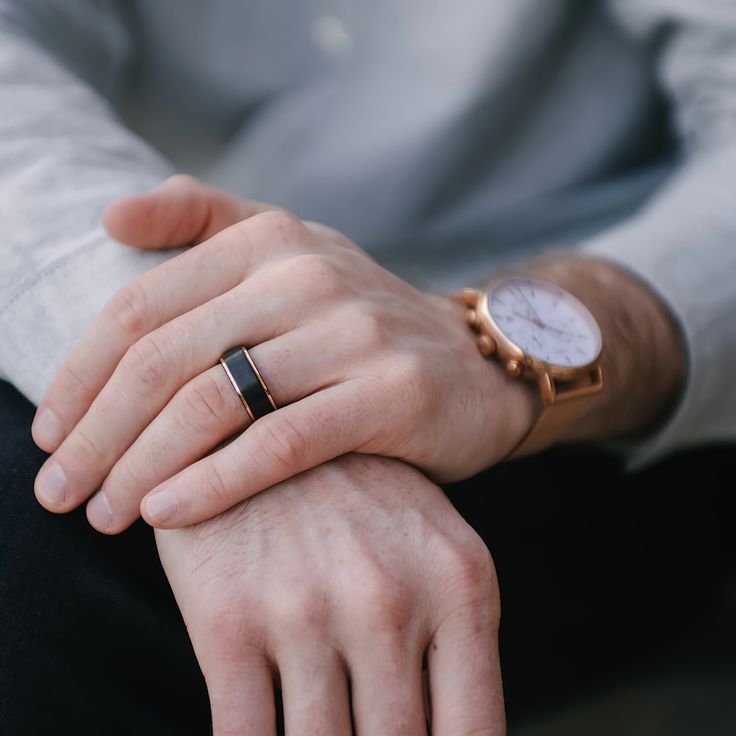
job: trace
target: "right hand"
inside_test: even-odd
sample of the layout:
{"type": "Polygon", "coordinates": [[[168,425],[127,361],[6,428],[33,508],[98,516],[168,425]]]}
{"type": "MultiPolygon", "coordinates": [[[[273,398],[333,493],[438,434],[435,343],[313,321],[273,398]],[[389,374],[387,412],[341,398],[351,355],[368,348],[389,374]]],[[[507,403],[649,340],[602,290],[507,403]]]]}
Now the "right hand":
{"type": "Polygon", "coordinates": [[[289,479],[212,520],[186,529],[155,531],[161,559],[179,604],[209,689],[215,736],[246,733],[255,736],[273,736],[275,729],[273,685],[278,681],[283,694],[286,734],[417,736],[426,734],[422,671],[427,667],[431,705],[431,733],[436,736],[502,736],[505,726],[498,648],[499,600],[493,564],[485,545],[454,509],[440,489],[404,462],[372,456],[348,455],[289,479]]]}
{"type": "MultiPolygon", "coordinates": [[[[39,473],[35,488],[40,502],[51,511],[65,513],[91,496],[87,514],[93,526],[107,533],[121,532],[142,512],[147,522],[161,528],[178,528],[212,518],[246,498],[307,469],[349,452],[395,457],[416,466],[440,483],[470,477],[504,457],[533,424],[534,389],[529,382],[510,381],[499,362],[485,360],[477,351],[475,335],[466,324],[467,308],[455,297],[422,292],[380,266],[346,238],[279,212],[264,212],[228,227],[200,246],[148,272],[114,296],[79,341],[45,395],[32,431],[40,446],[54,451],[39,473]],[[280,409],[252,424],[217,359],[227,350],[240,344],[249,348],[280,409]],[[44,442],[44,424],[52,414],[59,422],[61,445],[44,442]],[[239,435],[230,445],[212,452],[224,439],[239,435]]],[[[261,206],[242,201],[238,210],[231,196],[178,178],[144,199],[143,212],[199,211],[205,222],[189,221],[189,233],[195,241],[223,222],[224,212],[235,218],[261,206]]],[[[157,229],[167,232],[166,217],[162,216],[157,229]]],[[[169,243],[181,243],[181,229],[169,243]]]]}

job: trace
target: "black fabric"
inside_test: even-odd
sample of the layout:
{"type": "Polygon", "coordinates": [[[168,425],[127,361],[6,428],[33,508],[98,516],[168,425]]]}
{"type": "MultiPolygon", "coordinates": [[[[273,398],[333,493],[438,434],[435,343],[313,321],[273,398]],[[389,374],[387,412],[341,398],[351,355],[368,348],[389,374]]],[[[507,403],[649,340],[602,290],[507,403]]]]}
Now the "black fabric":
{"type": "Polygon", "coordinates": [[[4,736],[31,736],[51,734],[141,734],[208,734],[208,704],[203,680],[158,559],[151,530],[140,522],[119,537],[106,537],[89,529],[83,509],[60,517],[39,507],[32,493],[33,480],[45,456],[30,440],[30,424],[35,409],[7,384],[0,384],[0,621],[0,733],[4,736]]]}
{"type": "MultiPolygon", "coordinates": [[[[511,716],[589,685],[659,643],[665,647],[671,634],[695,618],[733,558],[730,490],[736,464],[734,448],[711,448],[677,458],[627,478],[614,458],[567,448],[498,467],[481,476],[447,490],[454,503],[484,537],[494,555],[501,585],[503,610],[502,649],[505,686],[511,716]]],[[[4,736],[131,734],[206,734],[210,732],[206,688],[156,554],[151,531],[141,522],[119,537],[105,537],[88,527],[82,510],[60,517],[44,511],[33,498],[32,481],[45,456],[31,442],[29,430],[34,410],[13,388],[0,382],[0,733],[4,736]]]]}
{"type": "Polygon", "coordinates": [[[502,598],[501,652],[505,691],[510,720],[573,696],[577,699],[614,678],[666,656],[716,616],[723,581],[731,580],[736,562],[736,537],[733,532],[736,446],[714,446],[676,455],[634,474],[626,474],[618,458],[580,448],[558,448],[527,459],[497,466],[481,477],[447,490],[451,499],[489,545],[497,568],[502,598]]]}

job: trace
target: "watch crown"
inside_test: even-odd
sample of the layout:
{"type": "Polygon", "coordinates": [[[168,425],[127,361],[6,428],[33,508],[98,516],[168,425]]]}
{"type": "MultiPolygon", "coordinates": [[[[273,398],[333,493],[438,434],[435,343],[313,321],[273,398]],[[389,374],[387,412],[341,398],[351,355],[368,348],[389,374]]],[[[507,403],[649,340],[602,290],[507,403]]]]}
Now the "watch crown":
{"type": "Polygon", "coordinates": [[[476,344],[480,353],[485,357],[492,355],[496,349],[496,344],[492,337],[488,335],[482,335],[476,339],[476,344]]]}
{"type": "Polygon", "coordinates": [[[513,378],[519,377],[522,373],[524,367],[522,363],[516,360],[510,360],[505,363],[505,368],[508,375],[513,378]]]}
{"type": "Polygon", "coordinates": [[[461,302],[466,306],[470,308],[475,308],[479,298],[480,294],[476,289],[468,288],[463,288],[457,295],[461,302]]]}

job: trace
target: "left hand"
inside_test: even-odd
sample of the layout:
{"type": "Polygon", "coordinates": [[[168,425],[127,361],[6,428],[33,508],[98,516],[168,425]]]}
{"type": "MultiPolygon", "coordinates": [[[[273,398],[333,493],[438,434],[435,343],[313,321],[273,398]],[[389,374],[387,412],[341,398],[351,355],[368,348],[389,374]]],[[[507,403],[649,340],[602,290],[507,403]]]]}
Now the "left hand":
{"type": "Polygon", "coordinates": [[[338,232],[316,223],[304,223],[276,208],[235,199],[186,177],[175,177],[149,195],[119,202],[109,211],[105,222],[114,237],[140,247],[161,247],[206,241],[148,272],[113,297],[81,339],[48,390],[33,425],[38,445],[54,453],[40,472],[35,488],[40,502],[51,511],[69,511],[101,488],[87,507],[93,526],[110,534],[124,530],[141,512],[149,523],[161,527],[181,527],[212,517],[250,496],[304,470],[351,451],[397,457],[416,466],[440,482],[469,477],[504,457],[532,424],[533,387],[508,380],[498,363],[481,358],[465,319],[465,308],[454,298],[419,291],[386,270],[338,232]],[[217,359],[228,347],[247,346],[280,408],[255,423],[227,446],[211,453],[221,442],[247,428],[248,418],[217,359]]]}
{"type": "Polygon", "coordinates": [[[431,733],[435,736],[501,736],[506,733],[497,635],[500,615],[499,592],[492,558],[484,544],[437,487],[416,470],[398,461],[374,456],[347,455],[290,479],[207,522],[184,529],[155,531],[161,561],[182,613],[209,691],[214,736],[237,734],[275,736],[274,679],[281,688],[286,734],[426,736],[422,670],[426,668],[430,699],[431,733]]]}

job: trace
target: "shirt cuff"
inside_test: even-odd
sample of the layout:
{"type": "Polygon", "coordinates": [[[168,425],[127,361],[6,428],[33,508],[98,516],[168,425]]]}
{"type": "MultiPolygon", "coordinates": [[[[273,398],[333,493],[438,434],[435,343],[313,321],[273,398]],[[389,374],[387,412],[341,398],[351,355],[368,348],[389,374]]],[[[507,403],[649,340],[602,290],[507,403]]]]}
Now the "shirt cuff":
{"type": "Polygon", "coordinates": [[[182,250],[144,251],[119,244],[104,236],[97,236],[78,246],[74,252],[49,265],[38,273],[7,302],[0,305],[0,332],[3,338],[0,344],[0,378],[9,381],[35,405],[39,403],[51,381],[79,338],[94,319],[102,306],[123,286],[160,263],[177,255],[182,250]]]}
{"type": "Polygon", "coordinates": [[[701,338],[703,332],[698,329],[697,311],[690,304],[692,287],[683,277],[683,266],[669,249],[653,247],[648,234],[632,224],[618,227],[579,246],[579,252],[608,261],[628,272],[651,290],[669,311],[681,334],[686,352],[686,374],[683,387],[664,417],[660,418],[656,426],[642,434],[624,439],[603,441],[596,444],[620,457],[627,472],[637,471],[662,459],[671,453],[698,441],[698,429],[703,408],[707,403],[706,391],[711,382],[707,380],[708,368],[709,344],[701,338]]]}

